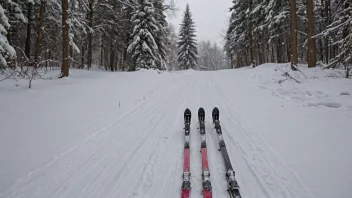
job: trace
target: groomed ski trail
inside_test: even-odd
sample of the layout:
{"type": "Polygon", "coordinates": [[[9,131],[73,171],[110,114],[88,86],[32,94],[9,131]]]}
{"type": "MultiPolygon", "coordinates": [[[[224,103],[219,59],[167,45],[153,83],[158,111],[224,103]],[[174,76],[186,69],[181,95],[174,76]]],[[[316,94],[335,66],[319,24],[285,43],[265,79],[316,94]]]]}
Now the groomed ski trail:
{"type": "MultiPolygon", "coordinates": [[[[20,197],[24,195],[28,197],[133,197],[148,196],[155,198],[155,194],[162,193],[164,188],[160,187],[163,183],[157,182],[160,178],[163,179],[167,173],[178,171],[173,165],[180,161],[172,157],[170,162],[164,156],[175,156],[180,151],[176,147],[182,147],[182,143],[174,140],[182,135],[179,131],[181,125],[177,126],[179,120],[174,117],[174,113],[183,111],[186,100],[194,88],[195,80],[191,79],[180,79],[166,86],[160,91],[119,120],[101,129],[72,148],[57,156],[44,166],[40,167],[21,178],[7,191],[0,197],[20,197]],[[170,171],[163,171],[163,167],[168,168],[170,171]],[[158,189],[149,189],[153,187],[158,189]]],[[[179,190],[175,188],[169,191],[173,194],[179,190]]]]}
{"type": "Polygon", "coordinates": [[[192,112],[190,139],[191,161],[191,198],[202,198],[202,173],[199,126],[197,115],[198,108],[202,106],[205,110],[205,124],[208,158],[213,197],[228,197],[225,175],[226,171],[223,162],[216,134],[213,128],[211,116],[212,109],[216,106],[220,109],[221,125],[229,154],[243,198],[309,198],[313,196],[310,192],[291,169],[283,162],[273,149],[261,138],[259,134],[251,129],[250,122],[236,112],[236,107],[226,95],[222,84],[208,72],[191,72],[182,75],[166,84],[154,89],[145,99],[136,102],[136,106],[123,116],[96,131],[65,151],[57,155],[49,162],[18,179],[12,187],[0,194],[0,198],[18,198],[22,197],[37,198],[55,198],[74,197],[78,198],[117,197],[136,198],[134,197],[153,198],[166,197],[170,198],[179,197],[181,189],[183,168],[184,127],[183,114],[185,109],[189,108],[192,112]]]}
{"type": "MultiPolygon", "coordinates": [[[[251,129],[250,122],[248,121],[235,110],[236,104],[232,103],[228,98],[217,80],[209,75],[208,82],[208,87],[210,99],[212,106],[220,106],[220,118],[224,138],[227,144],[229,154],[240,188],[243,197],[259,197],[274,198],[278,197],[293,198],[309,198],[314,196],[309,189],[302,183],[293,170],[288,167],[278,155],[265,141],[259,134],[251,129]]],[[[212,139],[215,148],[219,147],[216,140],[216,134],[213,129],[212,139]]],[[[223,184],[223,192],[227,184],[223,184]]],[[[221,156],[220,151],[216,155],[221,156]]],[[[225,168],[222,173],[225,174],[225,168]]]]}

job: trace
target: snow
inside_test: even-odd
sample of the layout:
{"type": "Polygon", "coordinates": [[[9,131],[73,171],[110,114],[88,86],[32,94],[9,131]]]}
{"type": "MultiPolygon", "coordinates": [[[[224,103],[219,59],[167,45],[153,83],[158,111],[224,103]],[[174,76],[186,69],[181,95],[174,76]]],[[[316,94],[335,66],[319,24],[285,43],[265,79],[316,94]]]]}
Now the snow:
{"type": "Polygon", "coordinates": [[[2,24],[0,24],[0,66],[6,66],[7,64],[5,57],[6,58],[11,57],[11,58],[15,56],[15,52],[14,48],[10,45],[9,44],[6,36],[7,32],[5,28],[5,27],[8,28],[10,27],[7,16],[5,15],[5,11],[1,5],[0,6],[0,20],[2,24]]]}
{"type": "MultiPolygon", "coordinates": [[[[7,3],[13,7],[14,11],[14,16],[18,19],[25,23],[27,22],[27,20],[25,16],[23,14],[21,9],[19,5],[11,0],[7,0],[7,3]]],[[[28,3],[33,3],[29,1],[28,3]]]]}
{"type": "MultiPolygon", "coordinates": [[[[349,198],[352,191],[351,151],[352,87],[352,79],[343,79],[343,71],[333,70],[309,69],[302,65],[298,68],[303,72],[289,72],[300,84],[281,75],[288,70],[286,64],[267,64],[256,67],[212,72],[200,72],[192,70],[169,72],[142,69],[136,72],[107,72],[98,70],[88,71],[72,69],[68,79],[34,80],[32,89],[27,89],[27,82],[6,80],[0,83],[0,198],[25,197],[154,197],[179,197],[182,183],[184,134],[183,125],[183,113],[186,108],[190,108],[192,116],[190,139],[191,157],[191,197],[200,198],[202,189],[200,144],[201,140],[197,125],[196,111],[202,106],[206,112],[206,133],[210,173],[214,197],[227,197],[224,163],[218,148],[218,138],[212,125],[210,113],[216,105],[220,110],[220,118],[224,139],[244,198],[304,198],[326,198],[330,197],[349,198]]],[[[55,76],[59,71],[47,74],[55,76]]]]}

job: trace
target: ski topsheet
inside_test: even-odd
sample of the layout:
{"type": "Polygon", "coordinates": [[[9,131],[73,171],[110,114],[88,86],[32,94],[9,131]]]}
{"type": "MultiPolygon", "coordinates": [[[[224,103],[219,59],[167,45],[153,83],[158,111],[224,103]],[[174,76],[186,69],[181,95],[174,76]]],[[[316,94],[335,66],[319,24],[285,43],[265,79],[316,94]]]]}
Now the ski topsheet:
{"type": "Polygon", "coordinates": [[[234,171],[232,166],[230,160],[226,147],[224,139],[223,139],[221,127],[219,119],[219,108],[215,107],[212,112],[213,123],[214,123],[216,131],[218,136],[220,149],[218,150],[221,151],[223,157],[226,170],[226,177],[228,184],[228,191],[231,198],[241,198],[240,192],[239,190],[239,186],[235,178],[235,171],[234,171]]]}
{"type": "Polygon", "coordinates": [[[190,169],[190,149],[189,145],[190,139],[190,131],[191,115],[191,111],[188,109],[186,109],[184,113],[185,137],[184,150],[184,167],[183,178],[182,189],[181,198],[189,198],[190,196],[191,185],[190,184],[190,174],[191,176],[190,169]]]}
{"type": "Polygon", "coordinates": [[[210,179],[210,173],[208,164],[207,151],[206,143],[205,124],[204,122],[205,118],[205,112],[203,108],[200,108],[198,111],[199,126],[201,138],[201,144],[202,164],[202,172],[203,188],[203,192],[202,190],[203,196],[205,198],[212,198],[212,189],[210,179]]]}

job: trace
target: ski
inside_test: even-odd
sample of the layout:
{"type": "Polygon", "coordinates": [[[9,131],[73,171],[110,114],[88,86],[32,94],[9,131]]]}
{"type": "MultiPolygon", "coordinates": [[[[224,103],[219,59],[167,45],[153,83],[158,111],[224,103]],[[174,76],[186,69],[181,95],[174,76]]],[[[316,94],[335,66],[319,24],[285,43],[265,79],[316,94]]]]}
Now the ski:
{"type": "Polygon", "coordinates": [[[221,127],[219,119],[219,108],[215,107],[212,112],[213,123],[214,123],[217,135],[218,135],[220,149],[218,150],[221,151],[224,160],[226,171],[226,177],[228,184],[228,190],[227,190],[231,198],[241,198],[240,192],[239,190],[239,186],[235,178],[235,171],[234,171],[232,166],[230,160],[226,147],[224,139],[223,139],[221,127]]]}
{"type": "Polygon", "coordinates": [[[183,178],[182,189],[181,198],[189,198],[190,196],[191,185],[190,182],[190,174],[191,176],[190,169],[190,149],[189,145],[190,139],[190,131],[191,115],[191,111],[188,109],[186,109],[184,113],[184,122],[185,128],[184,126],[185,134],[184,153],[184,171],[182,176],[183,178]]]}
{"type": "Polygon", "coordinates": [[[202,162],[202,166],[203,192],[202,190],[203,196],[205,198],[212,198],[212,188],[210,180],[210,173],[208,164],[207,151],[206,142],[205,125],[205,121],[204,123],[205,117],[205,112],[203,108],[199,108],[198,113],[199,126],[201,138],[201,144],[202,162]]]}

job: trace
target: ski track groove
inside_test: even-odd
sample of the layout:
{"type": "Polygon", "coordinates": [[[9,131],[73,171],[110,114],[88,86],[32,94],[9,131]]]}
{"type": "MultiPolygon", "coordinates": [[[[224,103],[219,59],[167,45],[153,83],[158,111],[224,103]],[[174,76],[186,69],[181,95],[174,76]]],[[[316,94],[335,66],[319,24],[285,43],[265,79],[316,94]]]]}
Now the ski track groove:
{"type": "Polygon", "coordinates": [[[207,138],[207,145],[209,152],[209,158],[211,158],[210,163],[212,167],[212,179],[214,184],[213,187],[213,197],[225,196],[228,197],[227,190],[226,169],[224,165],[222,154],[219,150],[218,138],[217,137],[212,120],[212,111],[215,106],[216,108],[216,103],[212,95],[214,95],[210,88],[211,82],[210,83],[211,77],[208,76],[207,81],[207,87],[206,101],[208,114],[207,119],[209,121],[206,125],[207,138]]]}
{"type": "MultiPolygon", "coordinates": [[[[227,129],[226,124],[221,126],[224,128],[223,133],[227,134],[231,142],[234,143],[236,147],[242,156],[242,158],[247,165],[249,169],[258,182],[259,185],[262,190],[263,194],[267,197],[287,197],[285,196],[271,193],[277,191],[277,189],[271,189],[272,184],[268,184],[268,175],[258,174],[260,173],[256,170],[259,169],[265,169],[260,171],[263,172],[268,172],[268,171],[267,167],[263,166],[256,166],[256,164],[253,164],[250,159],[254,161],[264,160],[260,157],[253,150],[252,153],[248,154],[243,147],[240,142],[233,139],[231,135],[227,132],[227,129]]],[[[219,99],[221,96],[222,100],[218,100],[223,103],[225,107],[225,111],[221,111],[227,113],[226,117],[228,121],[240,129],[241,134],[247,138],[248,144],[249,145],[251,151],[254,147],[253,144],[254,144],[244,133],[243,135],[242,129],[237,125],[241,124],[236,118],[234,114],[230,111],[231,107],[225,100],[226,99],[222,92],[220,92],[219,88],[214,85],[216,84],[213,84],[215,88],[215,89],[218,93],[219,99]],[[237,123],[233,122],[233,118],[234,119],[238,122],[237,123]],[[230,119],[230,115],[232,119],[230,119]]],[[[260,164],[264,163],[263,161],[262,163],[258,163],[260,164]]]]}
{"type": "MultiPolygon", "coordinates": [[[[201,191],[202,191],[201,167],[200,142],[198,127],[198,121],[197,112],[199,107],[202,100],[202,87],[203,89],[202,82],[203,81],[197,78],[197,85],[192,92],[192,97],[188,99],[188,102],[186,108],[190,109],[192,113],[191,123],[190,142],[190,157],[191,163],[190,161],[191,183],[191,198],[198,198],[202,197],[201,191]]],[[[178,152],[180,156],[175,166],[178,170],[177,175],[180,178],[174,186],[178,186],[176,193],[173,195],[167,194],[167,197],[180,197],[181,193],[182,179],[184,160],[184,149],[183,145],[184,141],[184,129],[180,135],[181,148],[180,146],[177,152],[178,152]]],[[[182,121],[182,130],[185,124],[182,121]]],[[[174,187],[170,185],[169,188],[174,189],[174,187]]]]}
{"type": "Polygon", "coordinates": [[[24,176],[19,178],[14,184],[14,185],[7,190],[3,193],[0,194],[0,197],[6,196],[7,197],[9,193],[16,194],[15,190],[14,189],[23,182],[26,183],[30,183],[34,180],[46,173],[47,171],[46,169],[56,162],[57,160],[66,155],[81,147],[84,144],[102,132],[103,132],[112,127],[118,124],[128,117],[130,115],[134,113],[140,107],[147,102],[148,98],[147,99],[135,106],[129,111],[122,116],[121,116],[115,121],[97,130],[96,130],[90,135],[86,137],[82,140],[79,140],[74,143],[72,147],[61,153],[55,156],[47,163],[43,166],[35,169],[31,171],[24,176]],[[36,175],[33,178],[32,175],[36,175]]]}
{"type": "MultiPolygon", "coordinates": [[[[170,187],[171,185],[170,184],[172,181],[172,175],[176,175],[175,176],[178,174],[171,174],[177,172],[178,168],[178,167],[177,163],[172,163],[174,164],[174,168],[170,170],[170,168],[172,166],[168,166],[169,168],[166,172],[167,172],[167,176],[170,178],[167,183],[169,184],[167,186],[165,186],[165,183],[163,183],[164,187],[158,189],[167,189],[165,194],[169,197],[170,187]]],[[[174,151],[176,150],[175,148],[177,147],[178,149],[180,146],[179,144],[178,147],[177,146],[177,142],[175,140],[172,146],[172,149],[168,147],[165,153],[170,149],[174,151]]],[[[176,132],[173,137],[173,138],[177,139],[178,135],[176,132]]],[[[182,130],[175,130],[178,132],[182,132],[182,130]]],[[[161,164],[164,164],[164,160],[162,160],[161,164]]],[[[178,153],[176,152],[171,152],[174,153],[178,153]]],[[[176,158],[179,159],[179,157],[176,158]]]]}
{"type": "Polygon", "coordinates": [[[239,141],[235,141],[227,131],[227,126],[224,124],[224,131],[237,148],[241,153],[244,159],[249,166],[250,169],[257,178],[261,185],[266,195],[270,197],[283,197],[287,198],[312,197],[312,194],[299,179],[296,173],[286,165],[284,163],[273,149],[268,146],[269,145],[257,132],[253,132],[248,121],[239,114],[234,109],[229,100],[223,92],[219,84],[215,81],[213,81],[213,85],[218,94],[220,100],[224,105],[224,109],[227,114],[230,114],[232,119],[228,116],[227,119],[229,121],[238,128],[240,133],[248,140],[249,151],[245,151],[244,146],[239,141]],[[278,171],[282,171],[279,174],[278,171]],[[270,188],[270,191],[266,190],[270,188]]]}
{"type": "MultiPolygon", "coordinates": [[[[184,100],[182,105],[179,107],[178,112],[180,111],[180,118],[178,117],[175,119],[177,120],[174,124],[175,129],[176,133],[174,135],[174,140],[180,139],[179,140],[181,141],[174,141],[174,143],[172,149],[173,153],[177,155],[177,157],[174,157],[172,163],[170,163],[175,165],[173,166],[167,166],[169,167],[167,171],[169,179],[168,182],[167,189],[166,194],[165,192],[166,197],[179,197],[181,193],[182,179],[183,169],[183,165],[184,137],[184,124],[183,115],[185,108],[190,108],[188,107],[182,107],[185,105],[185,101],[190,99],[189,98],[190,93],[194,92],[194,88],[196,84],[196,80],[194,80],[193,90],[191,89],[189,90],[188,97],[184,100]],[[181,180],[176,184],[172,185],[170,184],[174,181],[172,176],[178,176],[181,180]],[[173,187],[173,191],[174,191],[173,195],[170,196],[170,188],[173,187]],[[178,184],[179,188],[174,188],[178,184]],[[169,168],[174,167],[173,170],[169,168]]],[[[162,161],[162,165],[164,163],[165,159],[165,157],[162,161]]]]}
{"type": "MultiPolygon", "coordinates": [[[[199,105],[195,110],[195,116],[197,120],[196,124],[197,124],[196,130],[197,140],[197,148],[196,150],[198,154],[198,158],[200,163],[199,166],[199,175],[197,175],[198,180],[197,184],[198,184],[201,197],[204,197],[203,192],[203,188],[202,184],[203,180],[202,176],[203,172],[202,161],[201,144],[200,125],[198,117],[198,111],[200,107],[205,107],[203,106],[207,103],[204,102],[206,90],[204,84],[205,83],[203,79],[201,79],[201,90],[200,99],[201,103],[199,105]]],[[[209,164],[209,160],[208,158],[208,162],[209,164]]],[[[208,164],[209,168],[210,169],[210,165],[209,166],[208,164]]],[[[211,178],[210,176],[210,180],[211,182],[211,178]]],[[[211,172],[210,173],[211,175],[211,172]]]]}
{"type": "MultiPolygon", "coordinates": [[[[147,130],[148,134],[147,134],[142,137],[138,137],[140,134],[137,135],[137,140],[138,140],[142,141],[138,143],[137,148],[133,150],[128,148],[132,148],[136,145],[134,144],[130,147],[126,148],[124,151],[120,152],[125,154],[120,158],[116,159],[116,160],[109,163],[110,167],[114,165],[114,164],[119,165],[117,174],[114,178],[120,178],[118,177],[126,178],[120,175],[124,173],[124,171],[126,175],[128,171],[125,171],[126,167],[135,160],[137,156],[145,156],[143,155],[135,155],[136,152],[140,151],[140,147],[144,144],[148,137],[149,138],[150,138],[149,133],[153,134],[153,129],[155,129],[160,122],[159,122],[164,113],[160,113],[160,111],[164,108],[160,108],[155,114],[154,112],[154,116],[158,116],[156,120],[153,116],[150,120],[149,118],[148,124],[144,127],[143,131],[145,131],[147,126],[150,126],[151,128],[147,130]],[[132,152],[132,158],[128,159],[129,160],[125,159],[125,158],[129,157],[131,152],[132,152]],[[121,164],[122,163],[117,163],[121,160],[124,162],[120,168],[121,164]],[[128,153],[125,152],[127,149],[128,153]],[[155,122],[150,122],[152,120],[155,122]],[[152,125],[150,124],[153,123],[152,125]]],[[[106,187],[105,188],[110,190],[111,192],[114,188],[114,183],[112,182],[108,182],[111,180],[107,180],[107,179],[110,174],[106,174],[108,175],[99,175],[99,177],[106,178],[104,179],[108,181],[106,182],[111,184],[110,188],[106,187]]],[[[157,107],[161,107],[166,103],[173,97],[169,95],[166,102],[162,103],[159,101],[156,106],[153,107],[149,110],[155,111],[157,107]]],[[[119,188],[117,192],[118,195],[121,191],[121,188],[119,188]]],[[[159,134],[155,134],[152,139],[156,140],[155,136],[159,134]]],[[[108,193],[107,189],[101,193],[108,193]]],[[[178,93],[183,90],[179,89],[176,93],[178,93]]],[[[99,194],[97,196],[101,198],[102,194],[99,194]]],[[[106,185],[100,184],[104,187],[106,185]]],[[[112,168],[108,169],[109,170],[113,170],[112,168]]],[[[127,141],[132,141],[130,140],[124,140],[127,141]]],[[[147,150],[143,152],[150,151],[148,150],[147,150]]],[[[91,197],[95,197],[96,196],[91,196],[91,197]]],[[[139,141],[134,142],[135,143],[139,141]]]]}
{"type": "MultiPolygon", "coordinates": [[[[130,198],[139,197],[179,197],[181,192],[183,165],[183,146],[184,128],[182,115],[185,108],[190,108],[192,112],[192,119],[197,121],[191,124],[190,146],[191,150],[191,198],[202,198],[202,185],[199,123],[197,113],[199,107],[203,106],[206,110],[206,137],[208,154],[210,177],[213,189],[213,197],[227,197],[226,187],[227,183],[225,176],[226,171],[221,153],[218,149],[218,140],[212,124],[211,111],[215,104],[219,107],[222,120],[223,135],[231,157],[236,153],[235,162],[231,160],[243,197],[288,198],[310,198],[314,195],[301,181],[296,173],[291,168],[287,166],[278,154],[257,131],[253,130],[250,123],[244,117],[240,115],[224,92],[218,81],[209,75],[201,76],[197,74],[192,78],[186,77],[170,80],[163,85],[147,92],[146,96],[136,102],[132,108],[114,121],[92,132],[87,136],[77,141],[68,149],[54,157],[45,164],[33,170],[21,177],[8,189],[0,194],[0,198],[11,198],[34,197],[38,198],[83,197],[87,198],[106,197],[126,197],[130,198]],[[166,155],[175,155],[168,159],[166,155]],[[167,179],[159,179],[167,176],[167,179]]],[[[220,79],[222,83],[226,83],[226,79],[220,79]]],[[[223,76],[229,78],[232,76],[223,76]]]]}
{"type": "MultiPolygon", "coordinates": [[[[111,149],[109,148],[113,145],[112,142],[116,139],[111,139],[111,141],[106,144],[103,148],[96,153],[90,158],[81,166],[75,171],[74,170],[74,174],[71,175],[63,181],[61,183],[54,191],[51,195],[50,197],[52,197],[60,188],[63,185],[67,182],[67,180],[71,179],[71,180],[76,178],[76,177],[80,175],[80,170],[85,167],[88,163],[89,162],[94,158],[100,154],[103,154],[106,150],[111,149]]],[[[148,125],[145,125],[139,134],[143,133],[148,125]]],[[[155,113],[149,120],[149,121],[153,119],[155,117],[155,113]]],[[[100,161],[101,162],[105,159],[105,155],[100,161]]],[[[90,170],[94,169],[92,168],[87,171],[88,173],[89,171],[90,170]]],[[[126,151],[128,149],[125,149],[122,151],[126,151]]],[[[99,165],[100,163],[96,164],[99,165]]],[[[105,170],[106,168],[102,169],[105,170]]],[[[136,143],[135,141],[134,143],[136,143]]]]}
{"type": "MultiPolygon", "coordinates": [[[[127,166],[132,163],[136,156],[145,156],[143,155],[137,154],[139,155],[135,155],[136,152],[139,152],[140,148],[145,141],[149,138],[156,141],[159,138],[154,136],[153,137],[152,139],[149,135],[145,135],[145,138],[138,138],[138,140],[142,140],[142,141],[133,152],[133,156],[132,158],[128,160],[126,158],[126,163],[123,164],[122,168],[117,168],[120,170],[117,175],[116,178],[119,178],[121,174],[127,174],[128,171],[124,171],[127,166]]],[[[154,115],[158,115],[159,116],[158,119],[153,118],[150,120],[154,120],[155,121],[153,125],[151,127],[153,128],[146,130],[150,133],[152,133],[157,125],[158,124],[160,123],[160,118],[165,114],[163,113],[158,112],[154,115]]],[[[116,188],[114,188],[114,183],[112,182],[108,182],[111,184],[110,188],[108,187],[104,187],[107,189],[112,189],[109,191],[111,191],[116,188]]],[[[160,102],[157,104],[164,104],[169,102],[172,98],[172,96],[169,96],[167,102],[161,103],[160,102]]],[[[120,194],[121,190],[121,187],[120,189],[116,189],[118,193],[116,194],[120,194]]],[[[102,178],[108,178],[108,175],[104,176],[103,174],[102,178]]],[[[116,163],[114,160],[112,163],[108,163],[112,165],[116,163]]],[[[106,190],[101,193],[107,193],[110,192],[106,190]]],[[[143,152],[149,151],[151,150],[143,150],[143,152]]],[[[128,177],[126,176],[122,176],[122,178],[128,177]]],[[[122,161],[125,161],[124,157],[122,161]]],[[[154,109],[155,111],[155,107],[151,109],[154,109]]],[[[120,163],[116,164],[119,165],[120,165],[120,163]]],[[[178,93],[180,92],[176,92],[174,93],[178,93]]],[[[130,155],[126,155],[124,156],[128,156],[130,155]]],[[[181,91],[181,89],[178,90],[181,91]]],[[[154,144],[155,143],[151,144],[154,145],[154,144]]],[[[101,196],[101,194],[98,195],[101,196]]],[[[146,152],[149,153],[151,152],[146,152]]]]}
{"type": "Polygon", "coordinates": [[[211,108],[209,104],[208,94],[209,92],[209,81],[204,79],[206,86],[204,97],[205,101],[205,111],[206,109],[205,116],[205,127],[207,152],[208,156],[207,155],[209,165],[210,179],[212,187],[212,196],[216,198],[216,191],[218,190],[217,186],[218,186],[216,181],[217,177],[215,173],[217,173],[218,168],[215,169],[216,166],[220,164],[221,161],[216,161],[219,159],[213,151],[212,147],[208,145],[213,145],[211,138],[208,138],[211,132],[211,128],[209,128],[208,120],[211,125],[211,108]],[[217,162],[219,163],[214,163],[217,162]]]}
{"type": "MultiPolygon", "coordinates": [[[[221,188],[221,192],[223,192],[223,196],[225,197],[229,197],[229,195],[227,191],[227,185],[226,173],[227,171],[224,163],[222,154],[219,149],[218,135],[215,131],[214,127],[215,127],[213,123],[209,124],[211,125],[208,125],[212,133],[210,139],[212,140],[213,146],[216,150],[217,159],[219,162],[221,168],[219,170],[217,175],[219,178],[217,183],[222,183],[221,188]]],[[[265,195],[263,196],[263,193],[260,194],[255,196],[251,195],[253,190],[251,189],[261,189],[260,187],[256,187],[253,183],[249,185],[247,185],[251,187],[250,188],[246,193],[247,194],[242,193],[243,189],[241,187],[246,186],[245,180],[241,181],[238,175],[239,174],[236,174],[236,178],[239,183],[240,186],[240,191],[243,197],[251,198],[251,197],[265,197],[265,195]]],[[[234,152],[229,149],[229,145],[223,132],[223,134],[226,145],[228,149],[230,160],[234,169],[236,173],[240,172],[244,172],[243,167],[243,166],[236,167],[235,162],[232,158],[231,156],[239,156],[238,152],[234,152]]],[[[211,98],[210,96],[213,106],[213,107],[217,107],[221,109],[222,105],[220,105],[219,101],[220,99],[218,98],[217,91],[212,90],[212,85],[211,81],[214,79],[211,79],[207,82],[209,82],[209,92],[211,92],[211,98]]],[[[248,180],[251,176],[248,174],[244,173],[246,180],[248,180]]],[[[220,113],[220,118],[224,116],[221,116],[221,114],[222,110],[220,113]]],[[[243,159],[239,162],[243,163],[243,159]]],[[[249,165],[247,164],[244,166],[246,167],[249,165]]],[[[223,125],[222,128],[224,128],[223,125]]]]}
{"type": "MultiPolygon", "coordinates": [[[[92,138],[96,136],[99,138],[100,137],[96,135],[100,132],[108,129],[119,123],[125,119],[134,112],[145,103],[145,102],[138,105],[130,111],[117,121],[96,131],[91,135],[83,140],[83,142],[58,155],[46,165],[28,173],[26,176],[19,179],[12,188],[5,193],[6,197],[11,196],[17,197],[24,191],[29,188],[35,188],[35,184],[33,187],[33,181],[40,177],[44,174],[47,174],[49,170],[57,168],[55,162],[60,160],[66,156],[75,152],[82,153],[82,152],[87,153],[87,151],[81,151],[81,147],[85,142],[90,147],[88,140],[92,140],[92,138]]],[[[69,178],[74,178],[74,175],[77,175],[79,169],[86,165],[87,163],[99,154],[100,154],[112,145],[112,143],[115,139],[112,138],[105,146],[97,150],[94,155],[85,160],[84,163],[70,170],[63,175],[69,175],[67,178],[67,176],[62,179],[55,178],[51,178],[48,180],[61,180],[58,185],[55,185],[56,189],[50,194],[54,194],[69,178]],[[77,174],[69,174],[73,172],[77,174]]],[[[40,192],[29,192],[27,193],[33,193],[34,197],[40,196],[40,192]]],[[[154,107],[162,103],[157,102],[150,110],[155,110],[154,107]]],[[[44,189],[40,189],[43,191],[49,190],[44,185],[44,189]]],[[[98,167],[99,163],[92,163],[98,167]]],[[[71,164],[67,164],[68,167],[72,166],[71,164]]],[[[144,111],[144,113],[148,113],[150,111],[144,111]]],[[[104,157],[99,160],[103,161],[104,157]]],[[[119,137],[116,134],[115,137],[119,137]]],[[[109,133],[104,135],[107,136],[109,133]]],[[[99,134],[100,136],[104,134],[99,134]]],[[[133,120],[129,121],[132,122],[133,120]]],[[[44,176],[45,181],[45,175],[44,176]]]]}
{"type": "MultiPolygon", "coordinates": [[[[62,182],[52,194],[51,192],[51,198],[57,190],[64,184],[65,184],[68,179],[73,179],[77,176],[79,175],[79,170],[88,164],[92,159],[110,149],[114,144],[111,143],[115,141],[115,140],[113,137],[106,145],[93,155],[81,166],[75,171],[73,175],[71,175],[62,182]]],[[[154,115],[153,113],[151,117],[149,120],[148,124],[146,124],[140,132],[139,135],[140,135],[143,133],[150,122],[156,115],[156,112],[154,115]]],[[[157,108],[156,107],[157,105],[154,105],[151,109],[157,108]]],[[[125,127],[132,123],[127,123],[129,124],[124,125],[124,127],[125,127]]],[[[122,151],[126,151],[127,150],[126,148],[122,151]]],[[[102,158],[101,160],[102,162],[104,158],[102,158]]],[[[115,137],[118,137],[116,134],[115,137]]],[[[100,163],[96,164],[99,165],[100,163]]],[[[136,143],[135,141],[134,144],[136,143]]],[[[91,170],[90,168],[89,170],[91,170]]],[[[87,172],[89,172],[88,170],[87,172]]]]}
{"type": "MultiPolygon", "coordinates": [[[[236,166],[236,161],[231,160],[231,156],[237,153],[232,152],[228,147],[229,156],[233,166],[234,170],[236,173],[236,178],[239,182],[241,192],[243,197],[258,197],[258,196],[263,197],[269,197],[265,188],[260,182],[258,177],[255,173],[251,168],[252,168],[244,158],[242,153],[238,153],[240,155],[242,156],[243,160],[238,160],[241,164],[245,163],[244,166],[236,166]],[[250,189],[254,189],[252,188],[258,189],[260,188],[262,192],[260,195],[254,195],[251,196],[252,192],[250,189]],[[250,176],[249,174],[252,174],[253,178],[255,178],[256,182],[255,183],[251,182],[247,181],[249,180],[250,176]],[[245,175],[246,180],[242,180],[239,176],[238,172],[244,173],[241,175],[245,175]],[[250,186],[246,192],[245,190],[245,193],[242,192],[246,186],[250,186]],[[246,167],[249,169],[250,173],[244,171],[243,168],[246,167]],[[247,185],[247,182],[251,183],[247,185]],[[259,184],[259,186],[255,186],[259,184]]],[[[221,121],[221,117],[225,118],[226,117],[231,122],[232,122],[232,118],[231,120],[228,116],[223,116],[221,112],[226,112],[227,107],[223,108],[222,108],[223,106],[218,102],[222,100],[220,97],[217,93],[217,88],[214,88],[214,86],[209,86],[209,90],[212,90],[213,100],[217,101],[217,102],[216,106],[220,108],[225,110],[226,111],[221,110],[220,119],[221,121]]],[[[224,139],[227,147],[231,146],[230,145],[226,139],[227,139],[225,132],[226,130],[224,126],[223,125],[225,124],[222,124],[223,132],[224,139]]],[[[225,165],[224,167],[221,151],[217,154],[221,156],[222,168],[223,172],[224,170],[224,175],[226,174],[225,165]]],[[[237,150],[234,151],[240,151],[239,147],[238,146],[238,142],[234,140],[230,137],[234,144],[237,149],[237,150]]],[[[218,141],[214,144],[216,148],[219,148],[218,141]]],[[[228,186],[227,185],[226,177],[223,181],[226,183],[224,186],[228,186]]],[[[216,136],[217,136],[215,132],[214,130],[215,137],[216,136]]],[[[217,137],[214,138],[217,139],[217,137]]],[[[236,138],[238,137],[237,135],[236,138]]],[[[234,155],[237,156],[239,155],[234,155]]],[[[236,156],[235,159],[237,158],[236,156]]]]}
{"type": "MultiPolygon", "coordinates": [[[[156,158],[161,155],[159,153],[159,155],[157,154],[163,150],[159,147],[160,143],[160,140],[155,144],[156,140],[155,140],[152,145],[157,145],[153,148],[152,154],[150,156],[148,161],[144,166],[142,173],[142,178],[146,177],[145,174],[150,175],[154,175],[154,166],[155,160],[149,160],[155,158],[156,158]],[[144,170],[149,170],[150,168],[150,172],[146,171],[144,170]],[[151,168],[150,165],[150,164],[153,164],[151,168]],[[152,161],[154,163],[149,163],[152,161]]],[[[133,196],[141,194],[141,190],[137,190],[137,193],[135,189],[140,189],[142,184],[142,181],[144,180],[139,180],[139,184],[134,189],[132,193],[133,196]]],[[[171,132],[176,125],[177,121],[177,117],[172,125],[172,129],[170,130],[166,129],[170,127],[166,127],[162,129],[164,130],[158,130],[161,132],[165,132],[163,131],[170,132],[171,132]]],[[[150,188],[153,184],[152,182],[147,188],[145,186],[147,185],[143,183],[144,191],[143,193],[147,193],[150,189],[150,188]]],[[[186,95],[188,96],[194,85],[194,81],[191,86],[189,86],[188,90],[186,95]]],[[[182,106],[185,100],[183,97],[180,103],[182,104],[178,106],[182,106]]],[[[166,109],[164,114],[167,114],[165,113],[170,112],[170,109],[166,109]]],[[[152,180],[154,179],[153,177],[151,178],[147,176],[149,178],[148,179],[152,180]]],[[[173,145],[177,144],[175,140],[173,145]]],[[[163,144],[165,143],[161,141],[162,145],[163,144]]],[[[180,108],[179,108],[177,112],[179,112],[180,108]]],[[[131,195],[130,193],[129,198],[131,195]]],[[[163,116],[164,118],[166,117],[164,116],[163,116]]],[[[176,135],[175,133],[174,137],[176,135]]],[[[160,124],[162,123],[157,123],[160,124]]]]}
{"type": "MultiPolygon", "coordinates": [[[[181,163],[176,163],[180,161],[176,159],[183,159],[182,155],[183,153],[183,145],[184,145],[182,141],[178,142],[179,141],[174,141],[172,148],[173,153],[180,157],[177,157],[173,158],[173,160],[174,168],[170,170],[171,165],[166,173],[167,172],[170,179],[168,181],[167,190],[165,194],[169,197],[170,187],[173,185],[170,185],[173,180],[172,181],[172,177],[173,175],[177,176],[180,175],[180,178],[182,178],[180,174],[183,170],[183,166],[182,165],[182,170],[180,172],[180,164],[184,165],[183,164],[183,160],[181,160],[181,163]],[[177,162],[174,161],[177,160],[177,162]]],[[[179,119],[178,116],[175,120],[173,127],[175,131],[174,137],[173,135],[174,140],[181,139],[181,137],[184,137],[184,124],[183,119],[179,119]]],[[[182,105],[180,105],[177,112],[181,112],[180,113],[183,117],[183,112],[185,108],[182,107],[184,106],[186,100],[189,99],[189,96],[192,91],[193,87],[193,90],[196,83],[195,79],[192,87],[187,94],[187,99],[183,100],[182,105]]],[[[164,157],[161,164],[164,164],[165,159],[164,157]]],[[[167,149],[170,150],[169,146],[167,149]]],[[[181,190],[181,186],[179,189],[181,190]]]]}

